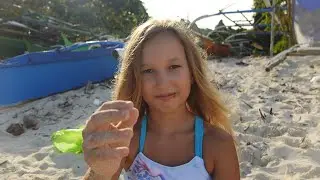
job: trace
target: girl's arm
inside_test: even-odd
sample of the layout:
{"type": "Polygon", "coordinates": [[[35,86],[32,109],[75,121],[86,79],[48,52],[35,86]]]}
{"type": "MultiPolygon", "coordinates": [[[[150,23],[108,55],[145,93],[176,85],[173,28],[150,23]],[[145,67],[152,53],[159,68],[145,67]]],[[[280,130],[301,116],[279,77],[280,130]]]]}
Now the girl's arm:
{"type": "Polygon", "coordinates": [[[84,177],[83,180],[103,180],[104,178],[104,177],[97,174],[90,168],[89,168],[84,177]]]}
{"type": "MultiPolygon", "coordinates": [[[[84,177],[83,180],[106,180],[106,177],[101,176],[93,171],[91,168],[89,168],[84,177]]],[[[122,168],[125,162],[125,158],[124,158],[121,163],[121,165],[117,172],[112,176],[111,180],[118,180],[120,175],[123,168],[122,168]]]]}
{"type": "Polygon", "coordinates": [[[216,146],[214,168],[213,175],[215,180],[240,180],[240,175],[239,164],[236,150],[233,138],[229,135],[228,135],[224,137],[223,137],[218,146],[216,146]]]}

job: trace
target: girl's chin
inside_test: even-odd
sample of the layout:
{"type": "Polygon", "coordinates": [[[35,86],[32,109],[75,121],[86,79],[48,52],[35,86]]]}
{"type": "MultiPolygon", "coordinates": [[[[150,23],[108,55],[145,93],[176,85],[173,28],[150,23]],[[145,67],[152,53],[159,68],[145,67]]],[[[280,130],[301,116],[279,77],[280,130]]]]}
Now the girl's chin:
{"type": "Polygon", "coordinates": [[[179,104],[169,103],[167,104],[160,104],[162,105],[158,104],[153,108],[152,109],[159,112],[166,113],[174,113],[180,111],[178,110],[182,108],[186,108],[187,107],[183,104],[181,105],[179,104]]]}

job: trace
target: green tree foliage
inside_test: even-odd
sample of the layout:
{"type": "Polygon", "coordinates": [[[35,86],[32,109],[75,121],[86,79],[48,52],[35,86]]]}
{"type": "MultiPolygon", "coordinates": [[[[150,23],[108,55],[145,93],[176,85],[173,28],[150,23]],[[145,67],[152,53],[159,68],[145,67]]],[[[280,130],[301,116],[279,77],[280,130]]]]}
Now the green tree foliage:
{"type": "Polygon", "coordinates": [[[98,8],[97,12],[100,17],[104,27],[112,34],[116,34],[122,37],[127,36],[132,30],[132,29],[148,19],[149,17],[147,13],[145,8],[140,0],[102,0],[100,1],[96,1],[95,6],[102,8],[98,8]]]}
{"type": "Polygon", "coordinates": [[[88,31],[100,34],[107,34],[119,37],[124,37],[128,36],[132,29],[149,18],[145,8],[140,0],[12,0],[8,1],[0,1],[0,18],[7,20],[14,20],[28,11],[31,10],[41,15],[50,16],[80,26],[88,31]]]}
{"type": "MultiPolygon", "coordinates": [[[[284,33],[285,34],[281,36],[279,41],[277,41],[273,49],[274,53],[278,53],[288,48],[293,42],[291,35],[292,37],[292,31],[291,16],[289,11],[287,10],[281,10],[278,8],[282,6],[284,7],[288,7],[289,10],[290,8],[290,0],[276,0],[276,8],[277,6],[276,13],[278,18],[279,18],[281,25],[278,24],[275,28],[275,32],[280,31],[284,33]]],[[[254,16],[254,23],[261,24],[271,24],[271,20],[272,18],[270,14],[271,13],[256,13],[254,16]]],[[[266,8],[266,7],[263,0],[254,0],[254,8],[266,8]]],[[[259,28],[259,30],[268,31],[272,30],[270,26],[267,26],[263,28],[259,28]]]]}

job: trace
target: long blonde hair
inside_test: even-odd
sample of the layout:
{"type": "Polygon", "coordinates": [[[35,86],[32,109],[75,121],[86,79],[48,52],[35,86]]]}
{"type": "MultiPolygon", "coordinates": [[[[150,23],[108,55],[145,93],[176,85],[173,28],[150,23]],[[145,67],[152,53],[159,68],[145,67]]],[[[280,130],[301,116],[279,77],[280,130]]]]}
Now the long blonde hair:
{"type": "Polygon", "coordinates": [[[189,68],[194,81],[191,87],[190,94],[187,101],[188,106],[192,112],[202,117],[207,122],[213,125],[215,125],[223,129],[232,135],[233,135],[232,129],[227,117],[228,113],[227,109],[220,100],[220,96],[217,90],[210,81],[208,74],[205,54],[195,43],[195,38],[185,25],[177,21],[165,20],[149,20],[136,28],[131,35],[130,39],[127,43],[124,53],[119,71],[116,78],[115,88],[113,94],[113,100],[129,100],[133,102],[135,107],[139,110],[140,118],[144,113],[146,109],[146,106],[143,102],[141,89],[140,65],[142,57],[142,53],[145,42],[161,32],[171,32],[175,34],[180,41],[184,48],[189,68]]]}

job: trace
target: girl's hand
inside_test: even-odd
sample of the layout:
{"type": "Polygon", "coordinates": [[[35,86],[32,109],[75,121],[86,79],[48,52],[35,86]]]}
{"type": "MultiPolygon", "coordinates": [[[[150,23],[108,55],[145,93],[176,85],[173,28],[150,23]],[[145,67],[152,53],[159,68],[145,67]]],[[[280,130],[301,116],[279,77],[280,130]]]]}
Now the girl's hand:
{"type": "Polygon", "coordinates": [[[84,158],[86,162],[95,173],[102,176],[106,178],[111,177],[117,172],[120,167],[121,160],[128,155],[129,151],[129,146],[131,139],[133,135],[133,127],[137,120],[139,114],[137,109],[133,107],[133,103],[130,101],[112,101],[104,103],[95,113],[93,113],[90,117],[86,124],[86,126],[83,131],[83,146],[84,158]]]}

